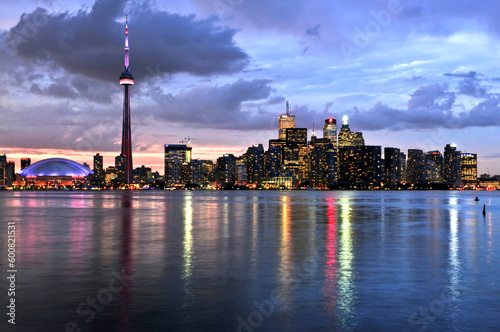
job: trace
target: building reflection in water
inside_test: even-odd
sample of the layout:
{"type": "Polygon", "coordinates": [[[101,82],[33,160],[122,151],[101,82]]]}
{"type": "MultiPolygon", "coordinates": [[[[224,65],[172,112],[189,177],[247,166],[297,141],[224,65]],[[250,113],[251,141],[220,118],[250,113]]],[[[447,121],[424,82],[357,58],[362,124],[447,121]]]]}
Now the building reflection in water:
{"type": "Polygon", "coordinates": [[[121,276],[123,289],[120,294],[120,304],[119,323],[118,331],[130,331],[130,324],[129,319],[131,310],[130,306],[131,300],[131,285],[133,277],[133,227],[132,223],[134,211],[132,204],[132,197],[133,193],[128,191],[123,191],[121,197],[121,235],[120,270],[118,271],[121,276]]]}
{"type": "Polygon", "coordinates": [[[287,309],[286,305],[290,303],[292,290],[291,289],[294,282],[292,272],[293,274],[293,263],[291,260],[291,210],[290,197],[286,194],[281,197],[281,227],[280,250],[280,266],[279,270],[280,298],[282,304],[281,308],[286,311],[287,309]]]}
{"type": "Polygon", "coordinates": [[[324,271],[325,275],[325,283],[323,288],[325,312],[329,319],[336,318],[337,316],[337,284],[338,280],[337,251],[337,234],[336,215],[335,200],[332,198],[326,198],[327,210],[326,212],[327,216],[327,231],[325,244],[326,252],[326,262],[324,271]]]}
{"type": "Polygon", "coordinates": [[[189,193],[188,195],[184,196],[184,228],[183,251],[183,270],[182,277],[184,284],[184,291],[185,295],[184,306],[188,305],[192,301],[193,295],[191,289],[191,277],[193,261],[193,235],[192,231],[193,215],[193,206],[192,197],[189,193]]]}
{"type": "Polygon", "coordinates": [[[340,268],[339,272],[338,299],[338,307],[340,311],[339,315],[341,328],[344,331],[348,331],[353,330],[356,319],[355,307],[356,297],[353,282],[354,275],[352,266],[354,257],[353,250],[351,216],[351,208],[349,198],[341,198],[340,202],[341,212],[340,237],[339,264],[340,268]]]}
{"type": "Polygon", "coordinates": [[[458,233],[459,219],[458,200],[455,196],[450,199],[450,211],[449,209],[450,217],[449,249],[448,270],[449,284],[448,293],[448,297],[451,302],[450,309],[452,320],[457,324],[460,318],[457,304],[460,294],[459,290],[461,273],[461,265],[459,257],[459,240],[458,233]]]}

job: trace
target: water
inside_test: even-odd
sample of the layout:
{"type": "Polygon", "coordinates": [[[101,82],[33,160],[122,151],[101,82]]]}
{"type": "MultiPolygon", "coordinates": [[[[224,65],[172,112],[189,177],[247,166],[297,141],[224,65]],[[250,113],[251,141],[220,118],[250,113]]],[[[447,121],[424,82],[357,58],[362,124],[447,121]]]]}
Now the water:
{"type": "Polygon", "coordinates": [[[276,191],[195,191],[163,192],[153,191],[49,192],[0,192],[0,291],[3,310],[0,331],[258,331],[500,331],[500,192],[408,191],[396,192],[276,191]],[[16,289],[16,328],[7,323],[7,224],[10,220],[16,223],[17,284],[16,289]],[[483,204],[487,205],[486,215],[481,214],[483,204]]]}

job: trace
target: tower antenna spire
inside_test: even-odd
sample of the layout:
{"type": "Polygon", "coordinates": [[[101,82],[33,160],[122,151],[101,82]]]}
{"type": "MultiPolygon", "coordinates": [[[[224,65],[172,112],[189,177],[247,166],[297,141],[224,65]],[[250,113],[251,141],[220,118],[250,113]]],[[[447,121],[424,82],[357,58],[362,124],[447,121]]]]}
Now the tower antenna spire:
{"type": "Polygon", "coordinates": [[[289,102],[290,101],[286,100],[286,114],[289,115],[290,115],[290,111],[289,102]]]}

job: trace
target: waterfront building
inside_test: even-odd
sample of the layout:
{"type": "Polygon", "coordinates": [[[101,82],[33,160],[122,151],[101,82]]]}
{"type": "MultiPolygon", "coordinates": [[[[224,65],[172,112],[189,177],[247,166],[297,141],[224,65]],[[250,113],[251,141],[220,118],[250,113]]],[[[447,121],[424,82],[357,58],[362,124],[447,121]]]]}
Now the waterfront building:
{"type": "Polygon", "coordinates": [[[62,158],[52,158],[48,159],[45,159],[32,164],[21,171],[19,174],[26,186],[30,186],[52,188],[57,188],[61,186],[80,186],[84,185],[88,177],[92,175],[93,173],[90,169],[74,161],[62,158]]]}
{"type": "Polygon", "coordinates": [[[461,186],[462,183],[461,178],[462,171],[461,166],[461,151],[458,151],[456,145],[452,144],[447,144],[444,149],[444,177],[443,179],[447,184],[455,186],[461,186]]]}
{"type": "Polygon", "coordinates": [[[433,164],[428,162],[431,161],[429,160],[434,161],[434,163],[436,168],[437,169],[433,172],[436,173],[431,176],[435,178],[435,182],[442,182],[443,180],[443,168],[444,160],[443,156],[440,151],[430,151],[425,153],[424,154],[424,162],[427,164],[433,164]]]}
{"type": "Polygon", "coordinates": [[[478,184],[477,169],[477,154],[467,153],[461,153],[461,178],[463,185],[475,188],[478,184]]]}
{"type": "Polygon", "coordinates": [[[5,154],[0,154],[0,186],[5,186],[6,184],[6,180],[5,182],[6,176],[7,157],[5,154]]]}
{"type": "Polygon", "coordinates": [[[384,165],[385,183],[389,188],[393,188],[399,185],[404,182],[405,166],[406,162],[406,158],[405,154],[401,152],[399,148],[385,147],[384,150],[384,165]]]}
{"type": "Polygon", "coordinates": [[[412,185],[424,183],[424,178],[423,174],[424,164],[423,151],[419,149],[408,149],[407,169],[406,172],[406,181],[412,185]]]}
{"type": "Polygon", "coordinates": [[[214,179],[217,185],[222,188],[229,187],[234,185],[236,181],[236,157],[232,154],[226,154],[216,160],[217,162],[215,168],[215,172],[214,179]]]}
{"type": "Polygon", "coordinates": [[[339,184],[343,187],[354,189],[368,189],[380,187],[382,180],[382,169],[381,146],[348,146],[344,147],[339,147],[339,184]]]}
{"type": "Polygon", "coordinates": [[[184,170],[184,176],[182,173],[182,167],[183,163],[191,163],[192,147],[184,144],[166,144],[164,147],[165,151],[164,158],[165,176],[166,186],[177,186],[185,184],[186,180],[189,176],[185,174],[187,170],[184,170]]]}
{"type": "Polygon", "coordinates": [[[245,154],[246,172],[247,176],[246,177],[246,182],[249,184],[253,184],[260,185],[264,177],[264,149],[262,144],[255,144],[247,149],[245,154]]]}
{"type": "Polygon", "coordinates": [[[337,162],[334,144],[327,138],[318,139],[313,137],[311,140],[311,145],[309,154],[310,158],[310,175],[311,187],[315,188],[326,189],[336,184],[337,180],[336,176],[337,174],[337,162]]]}

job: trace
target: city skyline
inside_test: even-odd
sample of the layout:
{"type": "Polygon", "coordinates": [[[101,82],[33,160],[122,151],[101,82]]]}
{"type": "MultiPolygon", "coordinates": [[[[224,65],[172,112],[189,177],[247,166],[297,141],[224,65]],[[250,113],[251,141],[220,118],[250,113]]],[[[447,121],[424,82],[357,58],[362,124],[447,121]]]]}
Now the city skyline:
{"type": "Polygon", "coordinates": [[[133,117],[134,168],[144,165],[163,170],[163,144],[174,144],[189,136],[197,138],[193,158],[214,160],[226,153],[240,155],[250,146],[276,138],[278,115],[284,113],[285,99],[290,99],[298,128],[309,128],[331,117],[339,120],[348,114],[353,130],[363,132],[367,144],[401,149],[443,150],[444,144],[455,143],[464,152],[478,153],[478,173],[500,174],[499,153],[491,139],[498,132],[498,74],[495,65],[500,53],[494,42],[497,37],[496,20],[485,3],[466,10],[457,4],[451,11],[448,5],[424,2],[417,6],[401,1],[356,1],[357,6],[344,4],[346,12],[326,3],[308,4],[298,0],[288,7],[244,1],[216,1],[207,3],[193,0],[167,7],[150,2],[142,9],[128,1],[76,1],[64,3],[36,1],[1,5],[4,10],[2,49],[4,54],[0,120],[0,152],[15,160],[29,156],[35,161],[58,155],[89,164],[95,152],[104,155],[104,165],[110,165],[120,149],[120,90],[116,88],[116,73],[119,68],[120,42],[126,11],[134,23],[134,72],[141,82],[134,91],[133,117]],[[57,32],[65,29],[69,41],[63,41],[57,32]],[[277,18],[282,16],[293,18],[291,26],[277,18]],[[343,16],[334,27],[328,17],[337,17],[343,16]],[[400,30],[413,33],[408,42],[400,30]],[[293,5],[305,11],[301,17],[293,5]],[[480,25],[471,18],[483,17],[480,25]],[[76,49],[72,41],[82,42],[76,49]],[[443,19],[429,23],[436,16],[443,19]]]}

